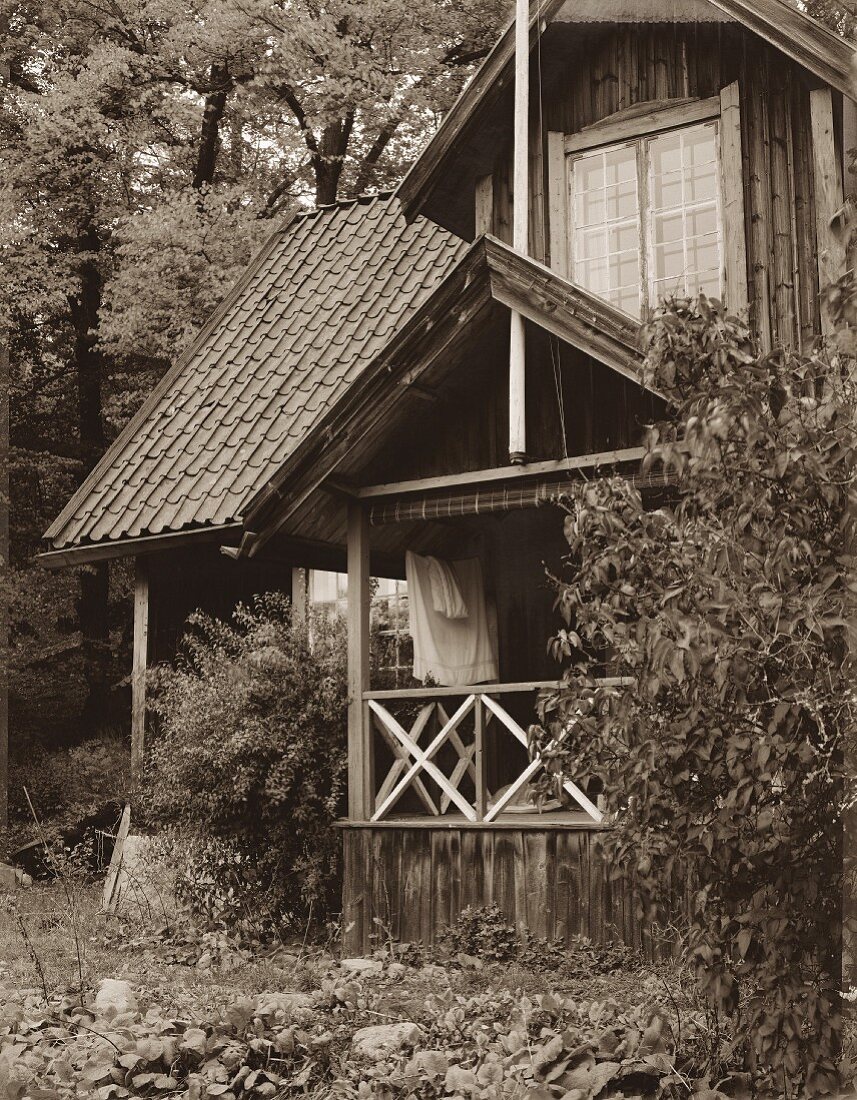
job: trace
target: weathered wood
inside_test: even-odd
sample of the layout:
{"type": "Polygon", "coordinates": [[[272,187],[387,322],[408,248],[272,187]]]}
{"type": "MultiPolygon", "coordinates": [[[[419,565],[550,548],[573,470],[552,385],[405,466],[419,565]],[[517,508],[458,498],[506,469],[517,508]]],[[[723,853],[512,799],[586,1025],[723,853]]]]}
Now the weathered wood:
{"type": "Polygon", "coordinates": [[[554,939],[569,943],[575,935],[586,935],[598,943],[620,938],[632,947],[651,942],[647,925],[635,916],[629,884],[621,877],[611,879],[605,861],[592,845],[593,831],[568,832],[552,828],[527,828],[522,821],[520,828],[483,830],[470,825],[453,830],[403,828],[391,830],[344,827],[344,920],[347,928],[346,947],[351,954],[369,950],[379,929],[375,916],[395,938],[432,944],[445,926],[455,921],[463,908],[497,904],[509,922],[539,938],[554,939]]]}
{"type": "Polygon", "coordinates": [[[720,96],[721,125],[720,130],[720,168],[721,174],[724,263],[726,280],[726,300],[733,311],[743,311],[748,304],[747,266],[740,98],[740,89],[737,81],[722,89],[720,96]]]}
{"type": "Polygon", "coordinates": [[[749,70],[746,77],[748,88],[747,135],[749,158],[749,191],[751,238],[749,244],[752,260],[752,316],[754,326],[762,351],[771,350],[773,334],[770,287],[772,254],[771,237],[770,157],[769,153],[768,102],[766,91],[767,60],[764,56],[748,59],[749,70]]]}
{"type": "Polygon", "coordinates": [[[493,184],[493,174],[488,174],[479,178],[476,183],[475,196],[475,236],[493,233],[494,209],[493,184]]]}
{"type": "Polygon", "coordinates": [[[363,693],[369,688],[370,596],[369,542],[368,516],[365,506],[354,502],[348,505],[347,559],[348,593],[347,619],[348,625],[348,795],[349,817],[357,819],[367,817],[372,804],[373,788],[371,732],[364,721],[363,693]]]}
{"type": "Polygon", "coordinates": [[[563,278],[569,278],[568,258],[569,247],[568,185],[563,133],[550,130],[547,135],[547,172],[548,176],[547,199],[547,212],[549,247],[548,266],[563,278]]]}
{"type": "Polygon", "coordinates": [[[648,111],[644,109],[646,105],[638,105],[633,108],[619,112],[566,137],[564,144],[566,154],[616,143],[680,126],[702,122],[718,117],[721,111],[720,97],[712,97],[702,100],[695,100],[677,105],[670,103],[652,105],[648,111]]]}
{"type": "Polygon", "coordinates": [[[485,726],[485,714],[481,696],[477,696],[476,701],[474,722],[475,800],[476,815],[478,820],[484,820],[487,810],[487,803],[488,795],[485,766],[486,765],[484,740],[485,726]]]}
{"type": "Polygon", "coordinates": [[[309,571],[302,567],[293,567],[291,573],[291,600],[292,614],[296,622],[305,623],[308,617],[309,603],[309,571]]]}
{"type": "Polygon", "coordinates": [[[86,545],[51,551],[36,556],[39,564],[48,569],[58,569],[92,562],[177,549],[190,544],[201,544],[233,540],[237,542],[242,530],[241,523],[231,523],[202,529],[135,538],[112,540],[106,544],[86,545]]]}
{"type": "MultiPolygon", "coordinates": [[[[842,184],[836,152],[832,99],[830,89],[813,89],[810,93],[810,109],[814,167],[816,226],[819,284],[821,289],[841,276],[845,266],[845,253],[831,227],[831,223],[843,203],[842,184]]],[[[825,310],[822,310],[822,330],[826,335],[832,332],[833,326],[825,310]]]]}
{"type": "Polygon", "coordinates": [[[788,72],[777,76],[775,85],[769,89],[771,222],[773,262],[771,283],[772,313],[776,343],[794,348],[798,342],[798,328],[796,302],[794,239],[794,209],[790,133],[788,72]]]}
{"type": "Polygon", "coordinates": [[[515,683],[448,686],[375,690],[364,693],[364,699],[371,700],[411,699],[416,698],[435,699],[453,696],[486,695],[518,693],[534,690],[550,689],[558,687],[562,681],[528,681],[515,683]]]}
{"type": "Polygon", "coordinates": [[[425,771],[468,819],[475,820],[475,811],[433,762],[431,758],[449,737],[452,730],[473,707],[474,698],[471,694],[444,725],[426,749],[421,749],[403,728],[399,722],[374,700],[369,701],[369,707],[386,727],[390,734],[399,740],[414,760],[393,789],[372,815],[372,821],[381,820],[421,770],[425,771]]]}
{"type": "Polygon", "coordinates": [[[131,774],[133,782],[138,782],[141,778],[145,747],[146,691],[146,674],[149,650],[149,572],[147,559],[137,556],[136,561],[134,596],[132,662],[131,751],[131,774]]]}
{"type": "Polygon", "coordinates": [[[440,489],[489,483],[577,471],[594,470],[608,466],[641,461],[646,452],[642,446],[560,459],[513,465],[362,487],[357,490],[360,500],[373,500],[440,489]]]}

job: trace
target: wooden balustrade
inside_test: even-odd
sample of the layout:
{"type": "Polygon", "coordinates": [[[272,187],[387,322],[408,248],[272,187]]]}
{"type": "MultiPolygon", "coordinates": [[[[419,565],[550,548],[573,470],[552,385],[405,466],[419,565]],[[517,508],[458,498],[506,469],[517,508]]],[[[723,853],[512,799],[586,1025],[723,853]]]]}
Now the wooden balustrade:
{"type": "MultiPolygon", "coordinates": [[[[440,818],[453,808],[469,822],[493,822],[514,803],[544,764],[536,755],[498,797],[493,797],[486,780],[487,764],[484,735],[489,724],[508,734],[529,752],[528,736],[496,697],[558,686],[555,681],[457,687],[443,687],[363,692],[363,700],[370,722],[393,757],[392,765],[369,803],[371,822],[383,821],[408,789],[412,789],[426,814],[440,818]],[[394,701],[423,703],[408,730],[386,705],[394,701]],[[444,746],[452,746],[453,767],[442,770],[436,759],[444,746]],[[447,712],[445,703],[451,697],[464,698],[451,715],[447,712]],[[461,788],[466,779],[473,785],[473,796],[467,798],[461,788]],[[424,747],[419,743],[435,725],[438,730],[424,747]]],[[[603,815],[577,784],[565,778],[562,788],[593,821],[600,824],[603,815]]],[[[628,682],[617,678],[606,683],[628,682]]]]}

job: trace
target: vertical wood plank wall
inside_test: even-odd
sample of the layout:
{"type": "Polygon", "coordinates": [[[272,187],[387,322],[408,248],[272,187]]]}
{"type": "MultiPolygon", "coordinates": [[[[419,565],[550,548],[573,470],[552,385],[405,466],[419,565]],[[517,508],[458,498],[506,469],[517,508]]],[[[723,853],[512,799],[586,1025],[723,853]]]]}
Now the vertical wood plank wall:
{"type": "MultiPolygon", "coordinates": [[[[739,83],[743,140],[748,289],[753,320],[765,346],[792,345],[820,330],[810,115],[810,79],[797,65],[737,27],[637,25],[608,28],[586,36],[578,54],[543,89],[541,113],[533,112],[532,143],[545,151],[531,162],[531,197],[540,231],[534,235],[534,255],[560,270],[563,263],[545,254],[557,231],[548,223],[551,204],[544,199],[556,185],[544,179],[545,164],[550,164],[547,134],[551,131],[572,134],[634,104],[656,99],[714,96],[735,80],[739,83]]],[[[498,156],[494,174],[493,233],[509,242],[511,221],[510,150],[504,148],[498,156]]]]}
{"type": "Polygon", "coordinates": [[[443,927],[453,922],[464,907],[497,904],[512,924],[550,942],[583,935],[597,942],[622,941],[653,956],[654,949],[649,929],[636,915],[628,883],[613,880],[595,847],[594,829],[523,826],[519,828],[397,827],[343,827],[344,881],[343,912],[344,950],[349,956],[370,950],[387,932],[397,941],[432,944],[443,927]]]}

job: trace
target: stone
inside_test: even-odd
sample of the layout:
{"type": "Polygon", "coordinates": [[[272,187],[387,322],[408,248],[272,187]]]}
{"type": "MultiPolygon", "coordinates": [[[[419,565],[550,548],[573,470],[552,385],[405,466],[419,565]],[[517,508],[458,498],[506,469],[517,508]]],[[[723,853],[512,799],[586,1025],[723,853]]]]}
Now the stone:
{"type": "Polygon", "coordinates": [[[95,1000],[95,1008],[98,1014],[105,1014],[112,1010],[113,1014],[118,1015],[137,1011],[137,1001],[130,985],[127,981],[115,979],[103,979],[99,984],[95,1000]]]}
{"type": "Polygon", "coordinates": [[[341,959],[340,965],[341,969],[348,974],[361,975],[366,976],[380,974],[383,972],[383,963],[377,960],[362,958],[341,959]]]}
{"type": "Polygon", "coordinates": [[[387,965],[387,975],[394,980],[404,977],[408,969],[403,963],[394,962],[387,965]]]}
{"type": "Polygon", "coordinates": [[[399,1023],[368,1026],[357,1031],[353,1037],[352,1048],[355,1054],[374,1061],[382,1060],[406,1046],[413,1046],[423,1038],[423,1032],[419,1025],[408,1021],[399,1023]]]}
{"type": "Polygon", "coordinates": [[[26,888],[32,885],[32,879],[30,875],[25,873],[21,869],[5,863],[0,863],[0,892],[14,892],[20,888],[26,888]]]}
{"type": "Polygon", "coordinates": [[[268,992],[259,994],[256,1006],[256,1016],[273,1016],[281,1012],[285,1021],[289,1021],[297,1010],[311,1010],[313,1006],[313,1000],[309,994],[297,992],[284,993],[268,992]]]}

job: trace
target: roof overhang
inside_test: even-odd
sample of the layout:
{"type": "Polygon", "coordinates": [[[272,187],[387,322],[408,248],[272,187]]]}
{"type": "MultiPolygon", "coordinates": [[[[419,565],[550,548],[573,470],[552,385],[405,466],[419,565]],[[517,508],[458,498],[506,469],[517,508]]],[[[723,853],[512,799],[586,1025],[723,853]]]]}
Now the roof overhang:
{"type": "Polygon", "coordinates": [[[51,570],[88,564],[99,561],[149,554],[177,549],[189,543],[197,544],[217,542],[223,544],[238,543],[244,526],[238,521],[229,524],[205,526],[161,534],[76,545],[39,554],[36,559],[40,565],[51,570]]]}
{"type": "Polygon", "coordinates": [[[446,279],[343,397],[302,441],[267,485],[249,503],[245,511],[245,532],[239,554],[252,557],[334,473],[359,440],[364,441],[371,432],[383,433],[390,420],[391,409],[460,338],[465,330],[495,303],[514,309],[535,324],[633,382],[642,386],[640,326],[633,318],[492,237],[480,237],[446,279]]]}
{"type": "MultiPolygon", "coordinates": [[[[511,87],[514,79],[514,23],[505,29],[497,43],[448,113],[431,140],[409,170],[397,190],[406,218],[410,221],[422,212],[442,223],[442,218],[428,208],[430,196],[448,173],[450,155],[466,146],[468,134],[484,120],[501,95],[511,87]]],[[[827,84],[852,99],[857,98],[855,86],[856,47],[784,0],[704,0],[759,36],[827,84]]],[[[531,4],[530,33],[531,50],[539,37],[565,6],[565,0],[534,0],[531,4]]],[[[609,0],[604,0],[604,19],[608,20],[609,0]]]]}

